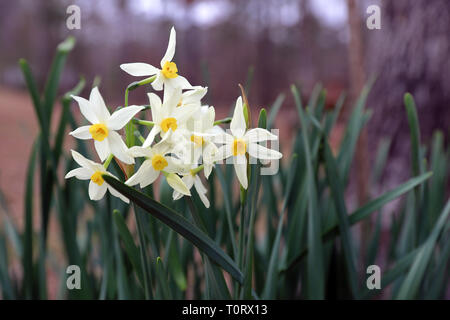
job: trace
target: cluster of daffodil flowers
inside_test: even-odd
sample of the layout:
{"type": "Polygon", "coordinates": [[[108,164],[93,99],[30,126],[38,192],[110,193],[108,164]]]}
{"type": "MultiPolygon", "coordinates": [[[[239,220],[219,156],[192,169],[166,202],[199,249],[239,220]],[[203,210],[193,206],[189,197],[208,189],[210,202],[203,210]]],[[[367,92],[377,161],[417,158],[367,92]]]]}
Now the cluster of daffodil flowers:
{"type": "Polygon", "coordinates": [[[89,195],[91,200],[101,200],[107,191],[126,202],[130,201],[105,182],[101,175],[107,174],[113,175],[106,170],[113,158],[129,166],[135,163],[135,158],[145,158],[137,171],[128,178],[125,183],[130,186],[139,185],[143,188],[151,184],[162,174],[174,190],[173,200],[192,195],[190,189],[194,187],[206,207],[210,205],[207,195],[207,190],[199,175],[203,171],[207,180],[215,164],[226,159],[231,158],[238,180],[245,190],[248,186],[247,170],[248,156],[264,160],[281,159],[282,153],[257,144],[269,140],[276,140],[277,136],[264,129],[258,128],[247,130],[242,98],[237,99],[233,115],[228,132],[215,123],[215,109],[211,106],[204,106],[201,101],[207,92],[207,88],[191,85],[187,79],[178,74],[177,65],[172,61],[175,53],[176,35],[174,28],[172,28],[166,53],[160,63],[161,69],[145,63],[130,63],[120,65],[121,69],[133,76],[149,78],[143,83],[150,83],[155,91],[163,91],[163,100],[154,93],[148,93],[152,121],[139,120],[152,128],[146,139],[142,139],[142,145],[128,148],[119,132],[139,113],[147,109],[143,106],[126,106],[110,113],[97,87],[92,89],[89,99],[73,96],[78,104],[82,114],[91,124],[78,128],[69,134],[77,139],[93,139],[96,152],[102,164],[87,159],[77,152],[72,150],[72,156],[81,167],[67,173],[66,178],[74,177],[84,180],[89,180],[89,195]]]}

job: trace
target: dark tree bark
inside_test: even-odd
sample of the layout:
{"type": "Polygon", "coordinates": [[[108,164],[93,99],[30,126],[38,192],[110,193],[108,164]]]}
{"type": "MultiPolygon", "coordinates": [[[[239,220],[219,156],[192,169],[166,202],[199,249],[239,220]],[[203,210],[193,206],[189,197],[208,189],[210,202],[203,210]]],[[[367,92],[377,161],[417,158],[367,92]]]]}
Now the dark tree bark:
{"type": "MultiPolygon", "coordinates": [[[[381,17],[382,29],[377,31],[367,31],[366,35],[368,43],[368,65],[370,72],[377,75],[377,81],[374,86],[369,101],[369,106],[374,109],[374,114],[370,122],[369,131],[371,150],[375,150],[377,138],[388,136],[393,138],[391,152],[396,162],[390,168],[392,172],[401,171],[403,177],[410,174],[408,165],[410,152],[409,133],[405,109],[403,105],[403,96],[406,91],[412,93],[416,100],[423,142],[428,142],[434,130],[438,128],[444,131],[444,135],[448,138],[450,123],[450,0],[420,0],[412,1],[404,0],[388,1],[384,0],[382,4],[382,13],[381,17]]],[[[403,178],[396,174],[397,179],[403,178]]]]}

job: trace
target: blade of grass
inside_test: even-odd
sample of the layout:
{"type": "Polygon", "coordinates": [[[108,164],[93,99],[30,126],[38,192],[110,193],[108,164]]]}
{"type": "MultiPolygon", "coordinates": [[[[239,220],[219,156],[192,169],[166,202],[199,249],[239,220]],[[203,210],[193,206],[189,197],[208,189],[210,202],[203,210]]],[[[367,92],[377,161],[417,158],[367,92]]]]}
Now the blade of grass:
{"type": "Polygon", "coordinates": [[[242,273],[237,267],[233,260],[211,239],[197,227],[192,224],[182,216],[173,210],[157,202],[151,198],[136,190],[124,184],[110,176],[104,175],[104,180],[114,188],[123,194],[140,207],[168,226],[188,240],[198,248],[205,253],[215,262],[231,275],[235,279],[242,284],[243,282],[243,277],[242,273]]]}
{"type": "Polygon", "coordinates": [[[307,128],[306,116],[303,110],[299,94],[295,86],[292,86],[291,88],[300,117],[306,166],[307,176],[306,174],[308,194],[308,225],[307,240],[310,251],[307,263],[307,275],[308,273],[306,288],[308,294],[308,298],[313,299],[323,299],[325,293],[323,247],[320,235],[321,235],[321,226],[317,201],[317,190],[316,186],[313,162],[312,161],[307,128]]]}
{"type": "MultiPolygon", "coordinates": [[[[413,189],[413,188],[422,183],[431,177],[433,173],[427,173],[417,177],[413,178],[401,185],[385,193],[379,197],[369,202],[349,215],[349,222],[351,226],[363,220],[369,216],[374,212],[378,210],[391,201],[413,189]]],[[[322,232],[322,241],[325,242],[331,240],[339,234],[339,228],[336,222],[333,225],[322,232]]],[[[300,253],[289,262],[287,269],[279,270],[282,272],[288,271],[294,267],[307,255],[309,248],[307,247],[302,249],[300,253]]]]}
{"type": "Polygon", "coordinates": [[[420,249],[416,256],[409,272],[401,286],[396,299],[401,300],[410,299],[414,299],[417,295],[427,267],[429,265],[436,242],[444,227],[450,212],[450,199],[446,205],[441,214],[429,237],[420,249]]]}

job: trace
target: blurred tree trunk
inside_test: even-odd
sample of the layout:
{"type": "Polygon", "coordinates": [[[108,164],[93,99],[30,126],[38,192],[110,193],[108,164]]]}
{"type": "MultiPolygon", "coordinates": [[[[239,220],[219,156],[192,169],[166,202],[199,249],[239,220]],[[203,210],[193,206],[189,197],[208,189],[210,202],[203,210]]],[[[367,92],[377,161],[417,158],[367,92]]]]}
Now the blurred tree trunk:
{"type": "Polygon", "coordinates": [[[397,182],[393,179],[404,179],[410,175],[410,168],[404,164],[409,163],[410,154],[409,133],[405,109],[403,105],[403,96],[405,92],[411,92],[416,100],[423,142],[428,142],[434,129],[439,128],[444,131],[444,135],[448,140],[450,114],[450,0],[435,0],[431,1],[421,0],[412,1],[404,0],[382,1],[381,31],[367,31],[368,49],[368,65],[370,72],[378,75],[369,100],[370,105],[375,111],[370,123],[369,130],[372,145],[370,149],[375,150],[377,139],[383,136],[393,137],[391,152],[394,163],[390,162],[388,172],[395,172],[395,175],[385,175],[391,185],[397,182]]]}
{"type": "MultiPolygon", "coordinates": [[[[350,33],[349,54],[350,88],[350,102],[349,106],[354,106],[364,86],[366,80],[365,72],[362,33],[363,24],[359,8],[357,4],[356,0],[348,0],[348,10],[350,33]]],[[[358,206],[361,206],[367,201],[368,197],[369,162],[367,142],[367,130],[365,127],[362,131],[358,141],[356,153],[357,189],[358,206]]],[[[365,250],[367,246],[368,237],[371,224],[369,219],[362,223],[361,238],[361,256],[365,258],[365,250]]],[[[348,108],[344,110],[344,117],[347,121],[352,110],[348,108]]]]}

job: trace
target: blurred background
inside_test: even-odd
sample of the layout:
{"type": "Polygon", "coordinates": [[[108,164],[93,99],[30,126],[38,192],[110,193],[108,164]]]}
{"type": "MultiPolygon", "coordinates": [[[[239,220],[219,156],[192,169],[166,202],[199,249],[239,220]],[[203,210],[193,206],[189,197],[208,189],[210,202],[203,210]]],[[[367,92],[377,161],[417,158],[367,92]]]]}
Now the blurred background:
{"type": "MultiPolygon", "coordinates": [[[[283,144],[288,146],[293,132],[299,125],[289,87],[293,83],[299,84],[304,97],[308,98],[317,82],[327,89],[326,107],[332,109],[341,93],[347,92],[343,115],[333,134],[334,147],[339,147],[340,128],[345,127],[346,117],[362,87],[372,77],[376,77],[367,106],[374,111],[367,130],[362,133],[348,197],[354,203],[363,203],[369,194],[385,190],[410,176],[410,141],[403,96],[405,92],[412,92],[417,102],[423,142],[428,145],[434,130],[442,129],[448,145],[450,114],[450,2],[446,0],[370,0],[173,0],[43,1],[19,0],[0,2],[0,132],[2,139],[0,151],[0,188],[3,202],[21,223],[26,165],[32,142],[38,127],[17,61],[22,57],[28,60],[42,90],[56,45],[69,35],[76,36],[77,45],[70,55],[63,75],[61,93],[73,87],[83,74],[90,85],[96,76],[101,76],[101,91],[108,104],[115,107],[122,104],[125,87],[136,79],[120,71],[119,64],[129,62],[143,62],[158,65],[167,45],[170,27],[175,26],[177,33],[177,48],[175,60],[181,74],[187,77],[193,85],[209,86],[206,102],[215,106],[220,116],[226,116],[230,107],[240,93],[237,83],[245,84],[250,76],[253,80],[248,93],[252,108],[270,107],[279,95],[285,93],[285,98],[277,122],[283,144]],[[388,166],[378,190],[367,190],[367,181],[377,146],[386,136],[391,138],[388,166]],[[369,30],[366,26],[368,6],[374,4],[381,7],[381,30],[369,30]],[[67,30],[67,6],[76,4],[81,10],[81,30],[67,30]]],[[[132,104],[147,103],[145,95],[133,93],[129,99],[132,104]]],[[[86,88],[82,95],[89,95],[86,88]]]]}

